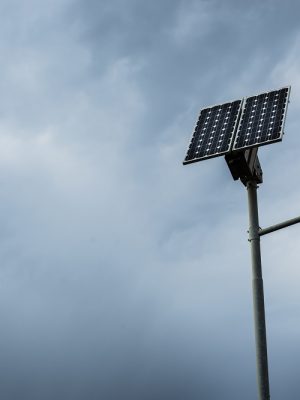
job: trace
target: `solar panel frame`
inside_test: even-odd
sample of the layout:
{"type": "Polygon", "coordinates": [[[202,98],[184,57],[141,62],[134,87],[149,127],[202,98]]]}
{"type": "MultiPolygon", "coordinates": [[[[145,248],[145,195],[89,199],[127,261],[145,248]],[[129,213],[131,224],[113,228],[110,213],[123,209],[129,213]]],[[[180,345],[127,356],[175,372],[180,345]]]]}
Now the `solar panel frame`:
{"type": "MultiPolygon", "coordinates": [[[[278,89],[272,90],[265,92],[261,93],[257,95],[248,96],[243,99],[243,104],[239,124],[236,131],[234,140],[232,144],[232,152],[240,151],[245,149],[262,146],[282,141],[282,138],[284,133],[284,129],[286,118],[291,89],[291,86],[285,86],[278,89]],[[245,145],[237,147],[237,142],[239,139],[239,132],[243,122],[243,118],[245,113],[245,109],[247,105],[247,99],[257,98],[260,96],[265,96],[269,94],[282,91],[283,90],[287,90],[287,95],[285,103],[282,117],[282,121],[280,125],[280,129],[276,137],[276,138],[253,143],[248,145],[245,145]]],[[[244,134],[245,136],[245,131],[244,134]]]]}
{"type": "MultiPolygon", "coordinates": [[[[200,161],[221,156],[230,152],[232,147],[240,117],[242,111],[243,99],[236,99],[238,100],[229,101],[225,103],[217,104],[201,109],[200,112],[195,129],[192,135],[188,149],[186,153],[186,156],[183,162],[184,165],[189,164],[200,161]],[[239,102],[234,122],[232,126],[231,133],[229,136],[230,141],[227,146],[226,150],[221,151],[199,157],[195,157],[188,159],[189,152],[191,152],[192,147],[196,145],[197,141],[197,134],[199,138],[201,130],[199,127],[199,123],[201,118],[201,114],[210,110],[217,108],[221,109],[239,102]],[[196,131],[199,130],[199,132],[196,131]]],[[[206,139],[210,135],[207,134],[206,139]]]]}

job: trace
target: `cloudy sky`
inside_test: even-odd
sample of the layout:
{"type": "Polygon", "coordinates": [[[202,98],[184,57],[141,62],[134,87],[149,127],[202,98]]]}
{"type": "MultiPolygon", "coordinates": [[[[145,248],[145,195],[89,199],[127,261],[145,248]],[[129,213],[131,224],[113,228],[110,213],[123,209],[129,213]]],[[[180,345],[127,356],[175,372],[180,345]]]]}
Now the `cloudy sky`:
{"type": "MultiPolygon", "coordinates": [[[[300,89],[300,7],[298,1],[178,0],[147,1],[137,0],[0,0],[1,95],[0,100],[0,352],[0,396],[2,400],[120,400],[227,400],[256,398],[256,379],[253,328],[250,256],[246,233],[248,222],[245,188],[238,182],[233,182],[223,157],[183,167],[182,162],[200,108],[287,85],[293,86],[283,142],[259,150],[265,180],[259,191],[261,227],[299,215],[300,138],[299,133],[300,89]]],[[[272,399],[297,399],[299,391],[300,350],[299,227],[295,226],[262,238],[262,248],[272,399]]]]}

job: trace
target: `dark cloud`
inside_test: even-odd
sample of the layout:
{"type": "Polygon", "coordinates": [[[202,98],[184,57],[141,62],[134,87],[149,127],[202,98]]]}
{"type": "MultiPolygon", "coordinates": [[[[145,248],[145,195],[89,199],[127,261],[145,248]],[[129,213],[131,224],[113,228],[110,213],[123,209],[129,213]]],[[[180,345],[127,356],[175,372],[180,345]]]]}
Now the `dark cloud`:
{"type": "Polygon", "coordinates": [[[242,96],[244,92],[243,84],[250,84],[258,88],[265,84],[274,65],[285,55],[298,28],[297,7],[296,3],[290,3],[286,8],[274,2],[254,2],[243,4],[238,2],[222,3],[216,1],[208,2],[163,2],[163,5],[152,3],[146,6],[138,5],[134,2],[114,3],[88,1],[80,4],[80,17],[83,22],[82,40],[91,49],[93,74],[102,76],[104,70],[111,67],[113,62],[122,58],[128,58],[137,68],[133,76],[138,82],[148,109],[155,117],[150,124],[144,125],[144,135],[159,136],[161,131],[174,117],[192,105],[192,99],[197,99],[196,107],[203,102],[223,101],[228,96],[242,96]]]}

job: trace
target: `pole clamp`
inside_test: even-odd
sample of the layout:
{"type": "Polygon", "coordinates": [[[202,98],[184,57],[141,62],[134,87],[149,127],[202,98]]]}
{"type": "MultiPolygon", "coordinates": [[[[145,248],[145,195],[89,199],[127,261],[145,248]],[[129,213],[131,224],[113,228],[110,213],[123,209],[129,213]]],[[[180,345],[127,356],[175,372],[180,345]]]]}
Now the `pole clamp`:
{"type": "Polygon", "coordinates": [[[248,237],[248,241],[251,242],[253,240],[258,240],[260,239],[259,230],[261,228],[257,227],[251,226],[248,231],[249,236],[248,237]]]}

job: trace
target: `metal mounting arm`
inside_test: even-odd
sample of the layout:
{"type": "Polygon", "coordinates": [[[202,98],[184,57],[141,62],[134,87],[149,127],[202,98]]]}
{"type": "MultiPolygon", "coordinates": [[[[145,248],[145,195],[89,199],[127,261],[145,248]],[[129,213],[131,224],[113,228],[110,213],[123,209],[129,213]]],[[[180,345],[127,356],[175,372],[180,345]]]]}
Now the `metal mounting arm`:
{"type": "Polygon", "coordinates": [[[262,236],[267,234],[284,228],[295,224],[298,223],[300,223],[300,217],[295,217],[297,218],[290,219],[281,223],[273,225],[267,228],[261,229],[259,231],[259,236],[262,236]]]}

